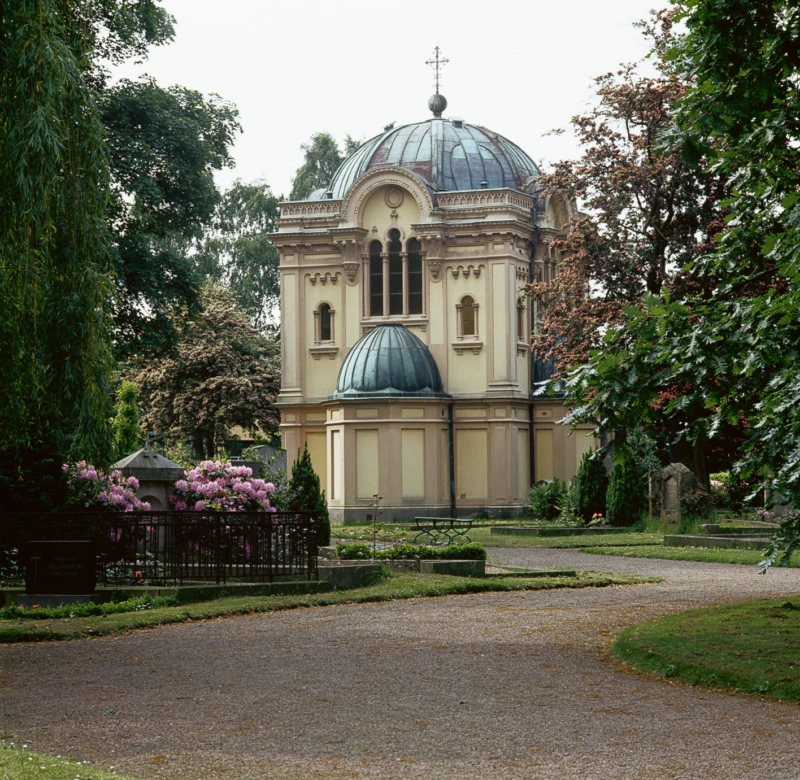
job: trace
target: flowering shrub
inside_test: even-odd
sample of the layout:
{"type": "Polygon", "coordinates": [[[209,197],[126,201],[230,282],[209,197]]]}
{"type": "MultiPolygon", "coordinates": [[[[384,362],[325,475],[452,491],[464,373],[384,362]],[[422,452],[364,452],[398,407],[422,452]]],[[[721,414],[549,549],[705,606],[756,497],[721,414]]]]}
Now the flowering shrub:
{"type": "Polygon", "coordinates": [[[73,464],[62,464],[62,471],[66,476],[70,495],[67,503],[91,509],[105,509],[113,511],[132,511],[136,510],[147,511],[151,508],[149,502],[143,502],[134,494],[139,487],[139,481],[134,477],[124,477],[120,471],[116,470],[108,474],[83,460],[73,464]]]}
{"type": "Polygon", "coordinates": [[[276,508],[271,506],[269,496],[276,491],[273,484],[257,478],[252,478],[252,469],[246,466],[239,466],[219,461],[205,461],[193,469],[186,471],[185,479],[176,481],[176,490],[170,500],[175,510],[206,511],[256,511],[277,512],[276,508]]]}

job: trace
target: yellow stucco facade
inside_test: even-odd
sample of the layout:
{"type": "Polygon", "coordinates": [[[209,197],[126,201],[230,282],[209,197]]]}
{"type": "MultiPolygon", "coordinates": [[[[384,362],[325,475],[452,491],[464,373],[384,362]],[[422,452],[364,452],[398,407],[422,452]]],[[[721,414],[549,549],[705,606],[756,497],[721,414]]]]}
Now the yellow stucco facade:
{"type": "Polygon", "coordinates": [[[292,461],[305,441],[325,489],[332,521],[364,519],[376,493],[381,495],[385,521],[432,514],[449,515],[454,497],[459,516],[485,510],[518,512],[526,503],[531,481],[556,477],[571,480],[581,456],[594,440],[558,424],[566,410],[556,399],[531,400],[530,302],[521,292],[531,277],[548,280],[558,266],[552,243],[570,219],[568,205],[555,198],[539,199],[511,187],[435,192],[422,176],[399,165],[382,165],[356,176],[340,199],[329,193],[310,201],[282,203],[278,232],[271,236],[280,253],[282,335],[282,387],[279,399],[283,445],[292,461]],[[383,324],[401,325],[421,341],[438,368],[445,397],[332,398],[345,356],[366,333],[383,324]],[[396,245],[403,265],[389,252],[396,245]]]}

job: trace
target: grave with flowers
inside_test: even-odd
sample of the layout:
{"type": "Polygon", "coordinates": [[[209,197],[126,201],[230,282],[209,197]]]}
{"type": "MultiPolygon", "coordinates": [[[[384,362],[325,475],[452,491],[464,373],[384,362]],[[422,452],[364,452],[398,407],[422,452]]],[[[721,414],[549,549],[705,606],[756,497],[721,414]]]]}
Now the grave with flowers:
{"type": "MultiPolygon", "coordinates": [[[[141,450],[105,471],[83,461],[62,466],[70,497],[63,512],[44,515],[3,516],[3,528],[9,544],[0,550],[0,585],[15,587],[29,570],[41,574],[43,556],[34,552],[35,543],[48,543],[40,550],[70,550],[71,563],[61,554],[57,559],[77,572],[76,550],[93,550],[82,555],[96,564],[97,582],[101,589],[179,587],[206,587],[210,581],[213,585],[294,582],[319,582],[317,564],[318,513],[311,511],[277,511],[270,501],[275,486],[255,474],[249,465],[208,460],[186,471],[149,450],[141,450]]],[[[40,577],[33,595],[55,597],[78,594],[43,593],[40,577]]]]}

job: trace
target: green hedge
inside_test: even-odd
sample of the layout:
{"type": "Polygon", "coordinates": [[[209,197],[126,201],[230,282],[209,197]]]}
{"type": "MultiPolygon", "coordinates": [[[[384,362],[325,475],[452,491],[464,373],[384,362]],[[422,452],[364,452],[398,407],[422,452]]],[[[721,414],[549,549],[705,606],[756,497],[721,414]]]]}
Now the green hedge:
{"type": "MultiPolygon", "coordinates": [[[[436,560],[486,560],[486,552],[482,545],[473,543],[465,545],[454,545],[438,548],[409,544],[398,544],[389,549],[376,551],[374,558],[378,560],[413,559],[436,560]]],[[[339,543],[335,549],[339,558],[348,560],[369,559],[373,558],[371,548],[368,544],[359,542],[339,543]]]]}

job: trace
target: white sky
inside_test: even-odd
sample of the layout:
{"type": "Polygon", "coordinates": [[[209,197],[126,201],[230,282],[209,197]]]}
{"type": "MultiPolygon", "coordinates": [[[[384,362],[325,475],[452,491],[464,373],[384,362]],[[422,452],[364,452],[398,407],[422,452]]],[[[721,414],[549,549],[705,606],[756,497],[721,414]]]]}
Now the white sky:
{"type": "Polygon", "coordinates": [[[379,133],[388,122],[407,123],[428,119],[427,99],[433,92],[433,72],[426,64],[437,44],[450,62],[442,69],[441,92],[449,100],[445,116],[457,116],[508,137],[544,165],[578,155],[572,135],[542,137],[550,129],[567,126],[571,116],[584,111],[594,100],[594,77],[646,55],[647,43],[632,23],[647,16],[655,0],[408,0],[389,4],[356,0],[165,0],[164,5],[176,18],[176,39],[170,46],[153,49],[147,62],[118,68],[117,76],[132,78],[147,72],[163,86],[178,84],[206,93],[214,92],[238,105],[243,131],[233,149],[237,167],[217,173],[218,186],[225,188],[236,178],[266,180],[276,194],[289,194],[292,176],[303,159],[300,147],[314,132],[327,131],[341,142],[347,133],[363,141],[379,133]]]}

